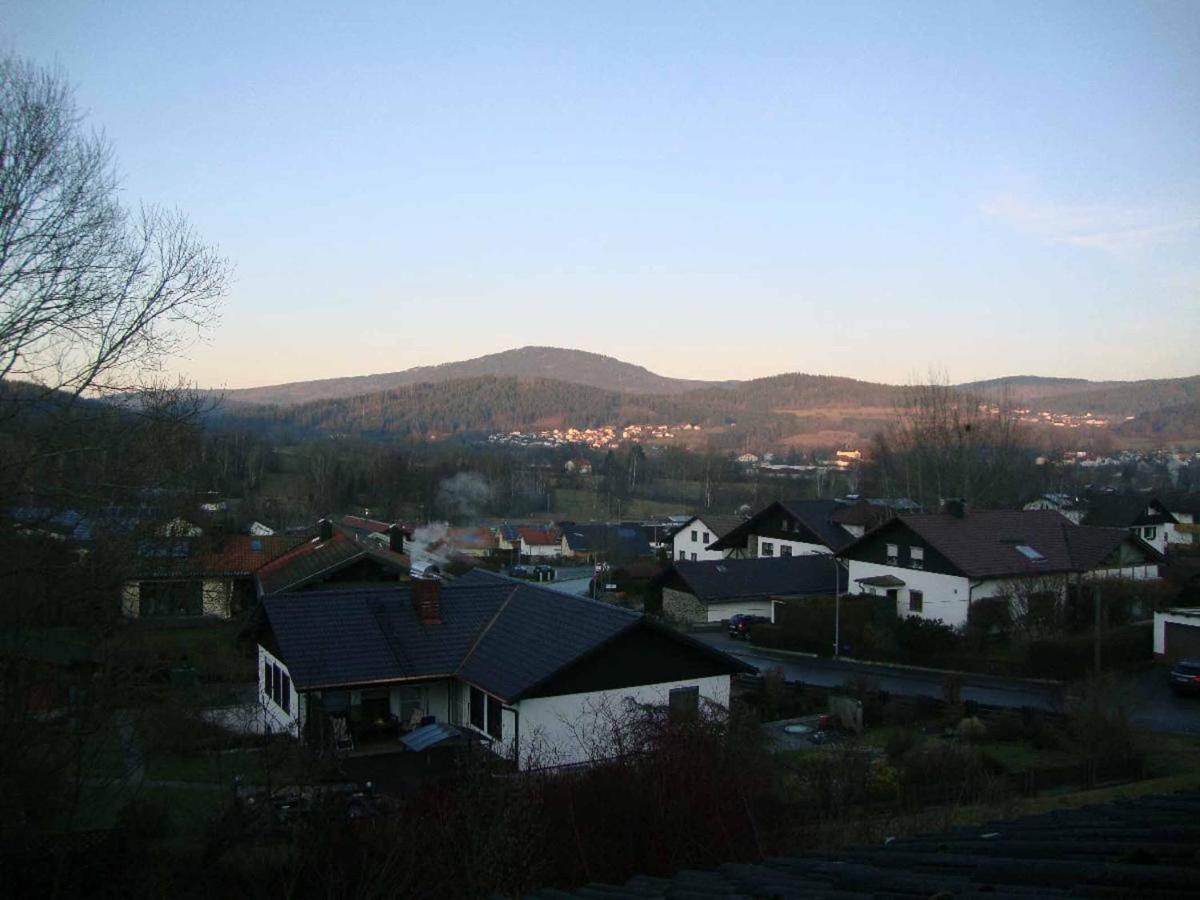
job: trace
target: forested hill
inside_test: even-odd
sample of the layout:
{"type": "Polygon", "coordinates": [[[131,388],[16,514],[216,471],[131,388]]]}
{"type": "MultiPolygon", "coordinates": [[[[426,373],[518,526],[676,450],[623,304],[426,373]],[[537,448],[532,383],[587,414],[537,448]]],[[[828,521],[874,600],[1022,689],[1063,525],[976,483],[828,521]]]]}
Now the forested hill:
{"type": "Polygon", "coordinates": [[[561,348],[528,346],[467,360],[382,374],[317,380],[224,391],[225,399],[234,403],[285,404],[359,396],[415,384],[438,383],[488,376],[547,379],[622,393],[671,395],[720,384],[716,382],[671,378],[659,375],[645,368],[595,353],[561,348]]]}
{"type": "MultiPolygon", "coordinates": [[[[438,383],[412,385],[351,398],[317,400],[290,406],[226,404],[217,415],[221,423],[259,430],[282,430],[299,433],[343,434],[408,437],[443,436],[457,433],[541,429],[569,426],[584,427],[633,422],[720,424],[741,412],[733,402],[718,402],[706,397],[627,394],[547,379],[485,376],[438,383]]],[[[761,425],[774,417],[765,412],[749,411],[746,420],[761,425]]]]}

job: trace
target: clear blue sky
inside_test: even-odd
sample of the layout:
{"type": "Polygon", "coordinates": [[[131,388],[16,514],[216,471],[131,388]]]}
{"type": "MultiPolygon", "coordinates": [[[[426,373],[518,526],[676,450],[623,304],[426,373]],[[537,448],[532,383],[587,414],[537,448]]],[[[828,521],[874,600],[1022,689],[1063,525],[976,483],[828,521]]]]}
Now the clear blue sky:
{"type": "Polygon", "coordinates": [[[576,347],[610,354],[676,376],[736,379],[797,370],[902,382],[937,367],[956,380],[1020,373],[1132,378],[1196,374],[1200,362],[1200,2],[628,3],[89,2],[0,0],[0,49],[60,66],[77,87],[80,104],[115,144],[127,198],[179,207],[238,267],[220,325],[179,367],[202,384],[235,386],[403,369],[532,343],[576,347]]]}

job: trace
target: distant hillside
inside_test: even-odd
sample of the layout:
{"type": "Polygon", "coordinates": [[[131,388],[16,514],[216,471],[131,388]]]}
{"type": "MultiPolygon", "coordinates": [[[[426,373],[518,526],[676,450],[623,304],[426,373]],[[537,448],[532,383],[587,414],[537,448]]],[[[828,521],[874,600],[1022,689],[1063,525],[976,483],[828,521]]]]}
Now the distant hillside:
{"type": "MultiPolygon", "coordinates": [[[[667,378],[616,359],[581,351],[528,347],[461,362],[389,374],[299,383],[229,392],[217,418],[249,428],[313,434],[351,434],[413,437],[570,426],[641,423],[700,424],[722,434],[722,441],[738,446],[811,445],[824,441],[835,443],[869,438],[904,403],[907,388],[840,377],[792,373],[747,381],[718,383],[667,378]]],[[[1079,379],[1016,376],[962,384],[959,388],[991,397],[1006,394],[1011,401],[1056,414],[1092,413],[1118,420],[1163,411],[1156,419],[1140,419],[1113,434],[1133,438],[1158,433],[1200,437],[1200,428],[1190,410],[1200,402],[1200,376],[1132,382],[1095,382],[1079,379]]]]}
{"type": "Polygon", "coordinates": [[[1113,432],[1121,438],[1150,438],[1164,442],[1179,440],[1195,440],[1200,437],[1200,402],[1192,402],[1143,412],[1135,417],[1114,427],[1113,432]]]}
{"type": "Polygon", "coordinates": [[[421,383],[439,383],[486,376],[547,379],[622,393],[671,395],[720,384],[716,382],[670,378],[654,373],[645,368],[602,355],[578,350],[529,346],[467,360],[382,374],[317,380],[224,391],[225,399],[235,403],[272,404],[295,404],[318,400],[353,397],[421,383]]]}
{"type": "Polygon", "coordinates": [[[1200,376],[1125,382],[1027,376],[1015,376],[963,384],[960,388],[993,396],[1003,393],[1014,403],[1025,403],[1057,413],[1076,414],[1091,412],[1101,415],[1125,417],[1149,410],[1177,406],[1200,400],[1200,376]]]}

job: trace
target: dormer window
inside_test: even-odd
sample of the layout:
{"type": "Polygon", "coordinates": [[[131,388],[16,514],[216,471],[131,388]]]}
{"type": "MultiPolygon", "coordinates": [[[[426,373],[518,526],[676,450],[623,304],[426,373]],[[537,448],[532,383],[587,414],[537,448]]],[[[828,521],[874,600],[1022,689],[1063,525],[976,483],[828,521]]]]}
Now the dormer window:
{"type": "Polygon", "coordinates": [[[898,564],[899,556],[897,544],[890,543],[886,545],[886,555],[888,564],[894,565],[898,564]]]}
{"type": "Polygon", "coordinates": [[[924,559],[923,547],[914,546],[910,548],[910,558],[911,568],[916,569],[923,569],[924,559]]]}

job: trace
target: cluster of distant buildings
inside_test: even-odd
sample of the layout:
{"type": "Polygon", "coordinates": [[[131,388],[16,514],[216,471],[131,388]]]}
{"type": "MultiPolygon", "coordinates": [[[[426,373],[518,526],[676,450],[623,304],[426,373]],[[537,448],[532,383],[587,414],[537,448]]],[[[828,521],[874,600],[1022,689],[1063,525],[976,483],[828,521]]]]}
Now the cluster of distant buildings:
{"type": "Polygon", "coordinates": [[[569,427],[561,429],[548,429],[530,432],[514,431],[488,435],[488,442],[494,444],[532,447],[557,447],[569,445],[578,445],[596,449],[614,449],[626,443],[639,443],[660,442],[674,439],[679,433],[702,430],[699,425],[685,423],[676,425],[664,424],[632,424],[621,427],[610,425],[582,428],[569,427]]]}

